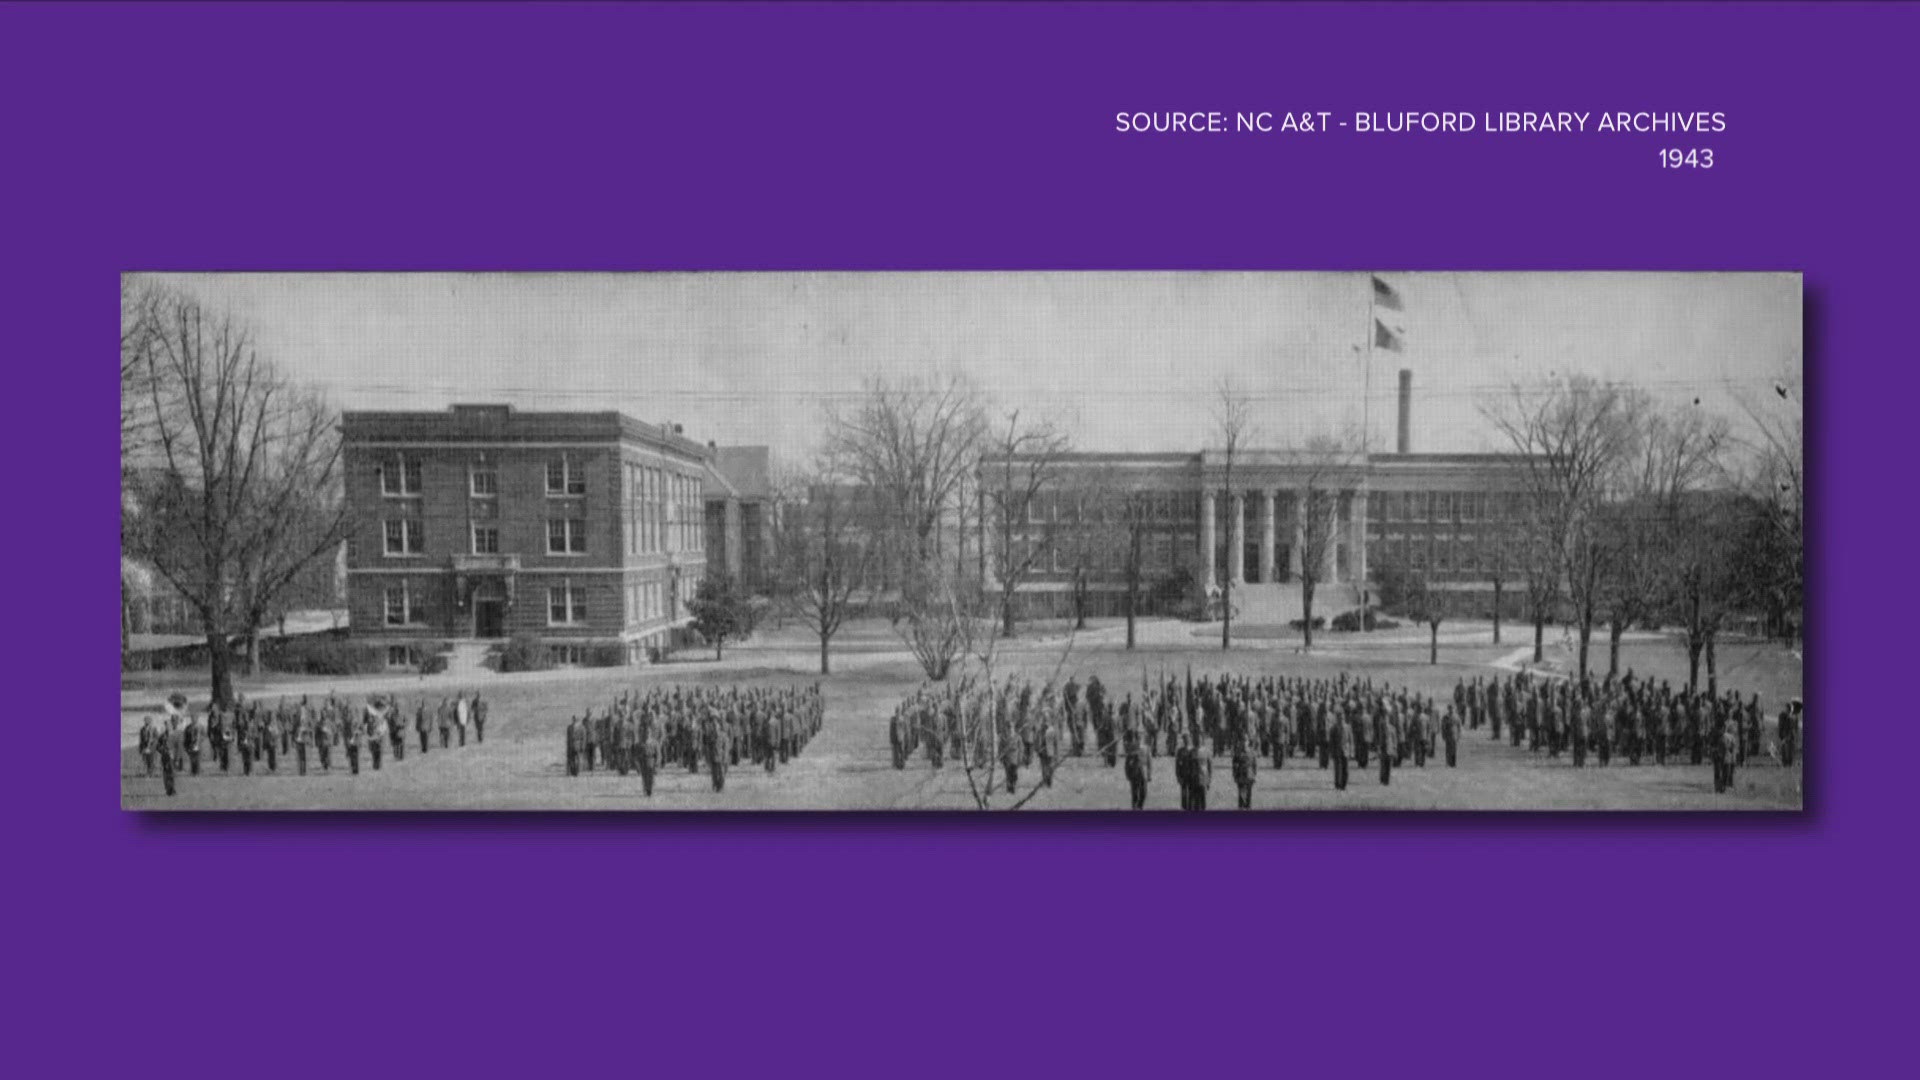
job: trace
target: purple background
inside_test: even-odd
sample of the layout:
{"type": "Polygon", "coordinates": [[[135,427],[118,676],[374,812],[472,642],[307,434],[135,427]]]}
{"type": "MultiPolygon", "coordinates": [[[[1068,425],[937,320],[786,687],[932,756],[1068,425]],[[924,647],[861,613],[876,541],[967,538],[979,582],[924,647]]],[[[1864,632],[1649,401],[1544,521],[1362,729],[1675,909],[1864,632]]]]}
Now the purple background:
{"type": "Polygon", "coordinates": [[[761,1067],[981,1076],[1037,1068],[1175,1076],[1248,1066],[1620,1075],[1629,1070],[1850,1076],[1898,1069],[1881,1051],[1910,1023],[1913,708],[1894,694],[1912,651],[1893,621],[1908,612],[1913,290],[1912,8],[1801,6],[919,7],[448,6],[0,8],[0,262],[10,383],[12,626],[34,644],[9,651],[15,709],[0,788],[9,812],[7,982],[27,991],[23,1074],[112,1075],[155,1067],[270,1075],[529,1073],[588,1063],[729,1072],[761,1067]],[[1817,447],[1812,792],[1805,816],[1089,819],[424,817],[169,818],[122,813],[112,769],[114,490],[111,351],[122,269],[1080,268],[1803,269],[1817,447]],[[1712,108],[1729,114],[1710,174],[1655,169],[1657,138],[1161,139],[1114,135],[1116,109],[1712,108]]]}

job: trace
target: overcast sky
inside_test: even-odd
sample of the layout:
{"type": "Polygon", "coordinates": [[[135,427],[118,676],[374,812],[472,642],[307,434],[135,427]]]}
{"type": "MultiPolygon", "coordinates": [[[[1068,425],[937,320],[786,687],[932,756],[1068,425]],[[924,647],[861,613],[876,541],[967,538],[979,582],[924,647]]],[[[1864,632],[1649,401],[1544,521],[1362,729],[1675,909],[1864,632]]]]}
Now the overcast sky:
{"type": "MultiPolygon", "coordinates": [[[[1359,429],[1363,410],[1371,288],[1366,273],[1050,273],[237,274],[165,277],[252,324],[266,352],[291,375],[324,388],[340,409],[441,409],[451,403],[505,402],[524,409],[618,409],[647,422],[681,422],[690,437],[728,444],[767,444],[791,460],[817,444],[826,405],[855,398],[867,377],[964,372],[990,392],[1000,408],[1061,418],[1085,450],[1192,451],[1215,442],[1211,409],[1219,379],[1230,376],[1256,403],[1252,446],[1289,447],[1320,431],[1359,429]]],[[[1802,368],[1801,287],[1798,275],[1382,273],[1405,307],[1379,316],[1404,331],[1405,352],[1373,351],[1368,417],[1373,450],[1392,449],[1396,370],[1413,370],[1415,451],[1504,450],[1477,407],[1515,382],[1568,371],[1633,381],[1662,396],[1716,410],[1742,424],[1735,394],[1767,395],[1778,373],[1802,368]]]]}

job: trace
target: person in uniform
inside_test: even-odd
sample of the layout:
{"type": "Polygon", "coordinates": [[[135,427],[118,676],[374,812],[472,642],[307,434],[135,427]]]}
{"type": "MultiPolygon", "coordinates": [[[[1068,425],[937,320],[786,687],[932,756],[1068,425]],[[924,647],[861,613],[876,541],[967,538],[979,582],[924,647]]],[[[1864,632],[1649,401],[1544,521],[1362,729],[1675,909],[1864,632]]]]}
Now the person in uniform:
{"type": "Polygon", "coordinates": [[[160,733],[154,724],[152,715],[148,715],[143,718],[138,737],[139,752],[143,762],[145,776],[150,777],[154,774],[156,748],[160,740],[160,733]]]}
{"type": "Polygon", "coordinates": [[[318,720],[314,727],[314,737],[317,754],[323,772],[330,772],[332,747],[336,734],[333,710],[330,705],[321,710],[318,720]]]}
{"type": "Polygon", "coordinates": [[[1797,698],[1789,701],[1778,714],[1776,735],[1780,760],[1784,767],[1792,767],[1797,760],[1801,739],[1800,734],[1802,702],[1797,698]]]}
{"type": "Polygon", "coordinates": [[[1135,742],[1126,747],[1125,772],[1130,791],[1131,808],[1135,810],[1143,810],[1152,773],[1151,755],[1146,748],[1135,742]]]}
{"type": "Polygon", "coordinates": [[[1058,730],[1049,714],[1042,718],[1036,737],[1036,747],[1041,773],[1041,782],[1043,786],[1052,787],[1055,769],[1060,753],[1060,739],[1058,730]]]}
{"type": "Polygon", "coordinates": [[[470,703],[463,691],[455,697],[454,708],[454,716],[458,732],[459,744],[462,748],[466,745],[468,728],[470,720],[470,703]]]}
{"type": "Polygon", "coordinates": [[[659,730],[652,718],[642,716],[637,735],[637,746],[638,766],[642,781],[644,796],[652,796],[660,755],[659,730]]]}
{"type": "Polygon", "coordinates": [[[160,734],[158,742],[164,788],[165,794],[169,797],[176,796],[176,756],[180,753],[181,745],[177,714],[169,714],[166,723],[166,729],[160,734]]]}
{"type": "Polygon", "coordinates": [[[1721,725],[1718,737],[1714,742],[1714,759],[1715,793],[1724,793],[1734,787],[1735,767],[1738,750],[1738,736],[1735,723],[1729,719],[1721,725]]]}
{"type": "Polygon", "coordinates": [[[1377,752],[1379,760],[1379,779],[1382,786],[1390,784],[1392,767],[1396,756],[1400,751],[1395,730],[1383,713],[1377,716],[1375,735],[1377,744],[1374,748],[1377,752]]]}
{"type": "Polygon", "coordinates": [[[298,775],[303,776],[307,775],[310,749],[313,739],[312,723],[308,710],[303,706],[293,720],[292,747],[296,762],[298,775]]]}
{"type": "Polygon", "coordinates": [[[583,746],[583,728],[578,716],[571,718],[565,730],[565,748],[567,773],[571,777],[576,777],[580,774],[581,758],[583,746]]]}
{"type": "Polygon", "coordinates": [[[477,743],[484,743],[484,735],[488,709],[488,703],[483,699],[476,692],[471,705],[471,712],[474,728],[477,743]]]}
{"type": "Polygon", "coordinates": [[[277,762],[283,737],[283,729],[277,709],[267,711],[262,722],[262,747],[269,771],[277,773],[277,762]]]}
{"type": "Polygon", "coordinates": [[[1251,809],[1259,762],[1258,746],[1250,728],[1243,722],[1234,739],[1231,765],[1238,798],[1237,809],[1251,809]]]}
{"type": "Polygon", "coordinates": [[[1351,741],[1351,733],[1342,714],[1334,713],[1328,717],[1328,727],[1322,742],[1324,760],[1331,760],[1335,790],[1346,790],[1349,777],[1348,754],[1351,741]]]}
{"type": "MultiPolygon", "coordinates": [[[[1458,746],[1460,735],[1459,719],[1453,711],[1449,710],[1443,716],[1440,722],[1440,734],[1443,745],[1446,764],[1449,768],[1456,767],[1458,746]]],[[[1494,726],[1494,738],[1498,738],[1497,713],[1489,717],[1489,724],[1494,726]]]]}
{"type": "Polygon", "coordinates": [[[383,747],[387,737],[384,706],[383,699],[376,695],[370,698],[364,710],[363,719],[367,746],[370,753],[372,770],[380,771],[383,753],[383,747]]]}
{"type": "Polygon", "coordinates": [[[200,775],[204,730],[198,717],[188,712],[185,716],[181,729],[180,745],[185,757],[189,774],[195,776],[200,775]]]}

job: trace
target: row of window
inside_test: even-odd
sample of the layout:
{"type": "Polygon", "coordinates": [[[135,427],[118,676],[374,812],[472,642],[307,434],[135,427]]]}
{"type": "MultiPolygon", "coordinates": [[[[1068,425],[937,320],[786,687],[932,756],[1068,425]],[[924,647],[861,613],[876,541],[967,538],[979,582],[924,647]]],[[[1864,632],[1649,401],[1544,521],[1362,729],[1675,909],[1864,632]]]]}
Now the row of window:
{"type": "MultiPolygon", "coordinates": [[[[666,530],[658,526],[685,526],[687,508],[697,507],[704,499],[698,478],[668,469],[628,463],[628,491],[637,516],[643,516],[653,527],[654,544],[666,542],[666,530]]],[[[418,497],[423,494],[422,461],[418,456],[398,454],[376,466],[381,494],[391,497],[418,497]]],[[[545,471],[545,493],[551,497],[577,497],[587,495],[587,463],[581,458],[567,453],[548,460],[545,471]]],[[[498,464],[478,459],[468,469],[469,495],[475,499],[495,498],[499,493],[498,464]]]]}
{"type": "MultiPolygon", "coordinates": [[[[428,599],[432,586],[422,588],[404,579],[383,589],[384,623],[391,627],[413,627],[426,625],[428,612],[428,599]]],[[[576,587],[569,581],[545,588],[549,626],[574,626],[584,624],[587,619],[584,587],[576,587]]]]}
{"type": "MultiPolygon", "coordinates": [[[[390,557],[420,556],[426,553],[424,522],[417,518],[391,518],[383,521],[383,553],[390,557]]],[[[550,518],[547,522],[546,555],[587,555],[587,523],[585,518],[550,518]]],[[[496,555],[502,552],[500,525],[489,522],[475,521],[469,523],[469,552],[476,555],[496,555]]]]}
{"type": "Polygon", "coordinates": [[[632,463],[627,463],[628,511],[628,554],[648,554],[666,551],[695,551],[703,545],[700,524],[700,509],[704,504],[703,490],[697,479],[665,469],[632,463]]]}

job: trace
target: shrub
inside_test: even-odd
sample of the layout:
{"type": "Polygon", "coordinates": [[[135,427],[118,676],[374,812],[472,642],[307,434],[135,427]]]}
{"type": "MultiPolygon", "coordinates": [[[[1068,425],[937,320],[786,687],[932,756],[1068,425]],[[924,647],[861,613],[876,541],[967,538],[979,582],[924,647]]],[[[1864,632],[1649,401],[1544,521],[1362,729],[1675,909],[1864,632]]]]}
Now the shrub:
{"type": "Polygon", "coordinates": [[[627,647],[621,642],[600,642],[587,647],[583,657],[583,665],[594,667],[611,667],[624,666],[627,662],[627,647]]]}
{"type": "Polygon", "coordinates": [[[386,651],[384,646],[329,638],[283,640],[263,650],[262,663],[271,670],[284,673],[331,676],[357,675],[378,673],[386,669],[386,651]]]}
{"type": "MultiPolygon", "coordinates": [[[[1326,621],[1324,617],[1316,615],[1312,620],[1312,627],[1316,630],[1324,629],[1326,621]]],[[[1293,619],[1289,624],[1291,628],[1295,630],[1304,631],[1306,627],[1306,621],[1302,619],[1293,619]]]]}
{"type": "Polygon", "coordinates": [[[1386,616],[1369,613],[1368,618],[1368,630],[1389,630],[1399,628],[1401,624],[1397,621],[1386,616]]]}
{"type": "Polygon", "coordinates": [[[555,665],[549,648],[533,637],[523,635],[512,638],[501,650],[498,656],[498,670],[503,673],[551,670],[555,665]]]}
{"type": "Polygon", "coordinates": [[[445,653],[439,652],[433,652],[423,656],[419,669],[422,674],[436,674],[444,672],[448,666],[448,659],[445,653]]]}

